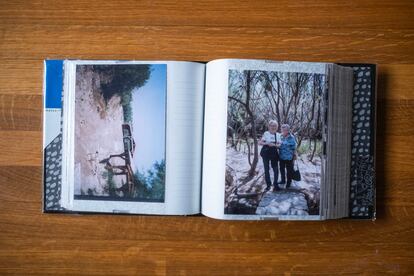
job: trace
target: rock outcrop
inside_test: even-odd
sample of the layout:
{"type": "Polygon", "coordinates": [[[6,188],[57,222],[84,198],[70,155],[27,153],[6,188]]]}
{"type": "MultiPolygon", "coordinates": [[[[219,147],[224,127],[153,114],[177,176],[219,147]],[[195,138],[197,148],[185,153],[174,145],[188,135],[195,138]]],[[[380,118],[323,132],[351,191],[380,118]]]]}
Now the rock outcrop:
{"type": "MultiPolygon", "coordinates": [[[[108,158],[110,154],[118,154],[124,152],[123,144],[122,125],[124,121],[120,96],[114,96],[106,103],[102,95],[100,86],[102,81],[99,76],[87,66],[83,66],[77,73],[75,105],[75,195],[83,195],[108,196],[108,180],[107,171],[104,164],[98,163],[105,158],[108,158]]],[[[120,188],[125,180],[125,176],[118,175],[114,175],[111,181],[116,188],[120,188]]],[[[110,161],[114,165],[122,165],[124,162],[118,158],[118,160],[114,159],[110,161]]]]}
{"type": "Polygon", "coordinates": [[[256,214],[261,215],[308,215],[308,206],[307,201],[304,194],[300,192],[289,190],[283,190],[275,192],[266,192],[263,196],[256,210],[256,214]]]}

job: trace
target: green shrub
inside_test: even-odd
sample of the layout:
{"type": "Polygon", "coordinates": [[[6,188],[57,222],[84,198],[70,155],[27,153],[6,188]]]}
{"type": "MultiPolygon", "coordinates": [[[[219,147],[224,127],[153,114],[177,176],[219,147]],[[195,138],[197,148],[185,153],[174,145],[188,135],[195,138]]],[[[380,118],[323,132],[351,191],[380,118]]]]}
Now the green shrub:
{"type": "MultiPolygon", "coordinates": [[[[302,140],[301,145],[297,148],[297,152],[299,155],[306,154],[311,154],[313,150],[314,144],[314,140],[310,140],[309,139],[305,140],[302,140]]],[[[316,148],[315,155],[317,155],[321,153],[322,151],[322,141],[318,141],[320,140],[316,141],[316,148]]]]}
{"type": "Polygon", "coordinates": [[[151,200],[164,200],[165,190],[165,160],[154,163],[153,168],[144,173],[136,171],[134,175],[135,181],[135,193],[134,197],[137,198],[151,200]]]}
{"type": "Polygon", "coordinates": [[[132,122],[132,109],[131,105],[132,97],[132,91],[137,88],[144,86],[151,75],[150,65],[139,64],[135,65],[121,65],[93,65],[93,71],[97,72],[100,76],[102,81],[101,86],[102,94],[106,103],[115,95],[120,96],[123,109],[124,118],[124,122],[132,122]]]}

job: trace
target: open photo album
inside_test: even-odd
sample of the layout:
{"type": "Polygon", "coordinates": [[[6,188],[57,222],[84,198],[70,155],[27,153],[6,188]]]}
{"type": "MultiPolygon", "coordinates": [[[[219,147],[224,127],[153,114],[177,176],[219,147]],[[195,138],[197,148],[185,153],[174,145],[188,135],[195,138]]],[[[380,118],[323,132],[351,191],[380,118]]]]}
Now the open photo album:
{"type": "Polygon", "coordinates": [[[43,212],[108,213],[170,215],[190,215],[199,214],[218,219],[261,220],[321,220],[343,218],[375,219],[375,150],[376,66],[372,64],[345,64],[256,60],[221,59],[208,62],[160,61],[45,60],[44,83],[44,148],[43,212]]]}

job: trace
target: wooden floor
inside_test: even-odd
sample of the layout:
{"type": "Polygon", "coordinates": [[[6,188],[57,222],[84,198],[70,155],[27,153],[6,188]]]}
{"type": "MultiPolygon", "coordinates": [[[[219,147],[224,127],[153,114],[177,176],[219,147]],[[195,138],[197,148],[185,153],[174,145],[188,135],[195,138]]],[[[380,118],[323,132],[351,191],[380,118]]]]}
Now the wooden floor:
{"type": "Polygon", "coordinates": [[[62,274],[167,275],[222,275],[365,274],[414,274],[414,92],[414,1],[379,0],[315,1],[243,1],[213,2],[167,1],[163,2],[122,0],[114,1],[43,1],[20,1],[2,0],[0,6],[0,275],[15,274],[57,275],[62,274]],[[377,164],[378,176],[378,218],[375,222],[345,220],[321,222],[242,222],[213,220],[205,217],[178,217],[41,214],[42,104],[43,62],[45,58],[116,59],[155,59],[207,61],[218,58],[249,58],[287,60],[379,63],[377,164]]]}

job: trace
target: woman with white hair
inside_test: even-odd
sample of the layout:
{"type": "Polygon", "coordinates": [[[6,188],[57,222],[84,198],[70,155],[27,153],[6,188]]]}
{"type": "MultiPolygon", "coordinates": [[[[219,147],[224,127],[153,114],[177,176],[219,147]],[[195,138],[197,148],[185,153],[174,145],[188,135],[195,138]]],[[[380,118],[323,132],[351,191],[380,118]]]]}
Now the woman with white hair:
{"type": "Polygon", "coordinates": [[[278,128],[278,124],[275,120],[271,120],[268,124],[268,131],[265,132],[259,142],[259,145],[262,145],[262,150],[261,148],[260,154],[263,160],[264,167],[265,173],[266,190],[270,189],[272,185],[270,175],[270,166],[272,167],[274,176],[273,183],[274,189],[275,191],[280,190],[277,183],[278,179],[278,173],[279,167],[278,169],[279,154],[277,149],[278,145],[278,141],[280,141],[280,134],[276,132],[278,128]]]}
{"type": "Polygon", "coordinates": [[[287,124],[283,124],[281,127],[281,143],[279,147],[279,154],[281,178],[281,182],[278,184],[286,184],[286,188],[290,187],[292,181],[293,171],[293,162],[294,156],[296,149],[296,142],[294,136],[290,132],[290,126],[287,124]],[[287,183],[286,180],[286,173],[287,175],[287,183]]]}

